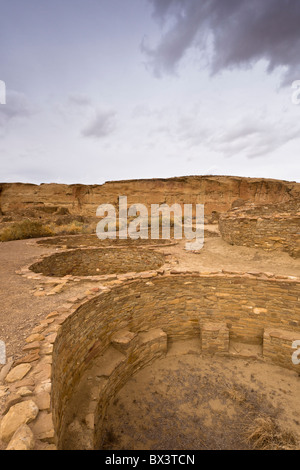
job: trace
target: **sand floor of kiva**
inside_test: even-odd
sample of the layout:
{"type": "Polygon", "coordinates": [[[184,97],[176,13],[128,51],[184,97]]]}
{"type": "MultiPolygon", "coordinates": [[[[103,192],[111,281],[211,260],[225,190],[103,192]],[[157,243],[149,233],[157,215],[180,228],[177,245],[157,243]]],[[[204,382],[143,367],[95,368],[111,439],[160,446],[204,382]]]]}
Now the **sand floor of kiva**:
{"type": "Polygon", "coordinates": [[[252,427],[261,423],[272,423],[280,430],[279,437],[263,443],[268,448],[281,448],[290,445],[290,432],[295,440],[295,447],[300,449],[300,409],[298,396],[300,379],[296,373],[249,358],[201,357],[197,351],[197,344],[192,342],[173,344],[165,358],[158,360],[134,375],[112,400],[108,408],[104,425],[104,440],[102,448],[106,449],[149,450],[199,450],[254,449],[255,441],[249,441],[252,427]],[[281,432],[288,434],[288,445],[285,439],[281,440],[281,432]]]}

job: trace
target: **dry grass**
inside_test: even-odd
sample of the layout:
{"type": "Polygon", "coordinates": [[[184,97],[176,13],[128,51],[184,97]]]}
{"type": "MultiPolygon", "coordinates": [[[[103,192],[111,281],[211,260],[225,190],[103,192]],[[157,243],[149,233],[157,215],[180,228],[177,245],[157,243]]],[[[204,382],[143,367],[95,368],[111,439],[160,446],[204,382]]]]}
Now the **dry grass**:
{"type": "Polygon", "coordinates": [[[0,233],[0,240],[1,242],[34,238],[49,237],[60,235],[67,235],[86,234],[93,233],[95,229],[94,225],[85,224],[76,220],[71,221],[70,223],[64,224],[58,226],[54,223],[45,224],[40,221],[26,219],[21,222],[16,222],[4,228],[0,233]]]}
{"type": "Polygon", "coordinates": [[[57,226],[52,224],[50,226],[51,230],[53,233],[53,235],[71,235],[82,234],[91,233],[94,229],[94,227],[91,227],[87,224],[74,220],[75,221],[70,222],[70,223],[57,226]]]}
{"type": "Polygon", "coordinates": [[[40,222],[27,219],[21,222],[17,222],[9,226],[4,228],[0,234],[0,241],[3,242],[7,241],[27,239],[31,238],[48,237],[54,235],[53,231],[49,227],[44,225],[40,222]]]}
{"type": "Polygon", "coordinates": [[[244,392],[238,390],[237,388],[233,387],[229,387],[227,386],[223,393],[225,397],[230,399],[240,404],[245,402],[246,400],[246,396],[244,392]]]}
{"type": "Polygon", "coordinates": [[[246,441],[251,444],[254,449],[265,450],[291,450],[296,449],[297,441],[296,437],[292,432],[281,429],[275,421],[275,420],[271,418],[266,416],[262,416],[255,419],[251,425],[250,424],[248,430],[246,433],[246,441]]]}

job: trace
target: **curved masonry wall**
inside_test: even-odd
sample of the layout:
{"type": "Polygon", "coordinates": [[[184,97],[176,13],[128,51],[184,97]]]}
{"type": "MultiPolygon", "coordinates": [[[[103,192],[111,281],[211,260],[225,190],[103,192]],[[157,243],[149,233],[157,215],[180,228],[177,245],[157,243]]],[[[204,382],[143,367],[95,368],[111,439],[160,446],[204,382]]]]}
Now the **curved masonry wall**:
{"type": "MultiPolygon", "coordinates": [[[[153,357],[165,353],[167,340],[191,338],[202,334],[202,351],[228,353],[229,339],[250,343],[263,343],[264,333],[268,331],[268,347],[265,358],[290,369],[300,369],[292,364],[292,339],[300,338],[299,280],[258,277],[249,275],[199,274],[185,274],[155,277],[150,280],[136,280],[106,292],[80,307],[62,326],[54,346],[53,361],[53,401],[54,419],[59,445],[67,425],[64,419],[68,404],[77,384],[96,357],[101,357],[105,364],[105,354],[114,343],[113,334],[124,331],[135,337],[150,330],[154,335],[158,334],[159,346],[154,342],[153,357]],[[276,338],[276,345],[272,348],[272,337],[276,338]],[[160,344],[165,333],[165,344],[160,344]]],[[[100,370],[97,377],[103,379],[99,391],[99,400],[87,411],[92,412],[96,433],[93,437],[97,446],[101,441],[101,423],[109,400],[124,384],[134,371],[143,366],[151,360],[151,351],[142,352],[144,342],[137,339],[139,347],[135,343],[112,369],[109,374],[101,373],[103,364],[99,364],[100,370]]]]}
{"type": "Polygon", "coordinates": [[[131,249],[127,250],[116,248],[85,248],[59,252],[49,255],[31,265],[29,269],[36,273],[41,273],[46,276],[53,276],[62,277],[67,275],[78,276],[89,276],[106,275],[119,273],[138,272],[160,268],[164,264],[165,260],[163,254],[150,250],[131,249]]]}
{"type": "Polygon", "coordinates": [[[296,258],[300,258],[300,212],[295,210],[290,213],[274,213],[269,215],[265,214],[259,214],[259,207],[257,207],[257,214],[246,211],[231,211],[220,216],[219,223],[219,228],[222,238],[229,243],[233,245],[242,245],[250,247],[258,247],[267,250],[282,250],[287,252],[292,256],[296,258]]]}
{"type": "MultiPolygon", "coordinates": [[[[135,371],[166,353],[169,341],[198,337],[202,348],[202,354],[229,354],[229,342],[235,340],[247,343],[262,344],[263,359],[299,372],[300,366],[292,364],[292,342],[300,339],[300,279],[261,273],[242,273],[226,272],[200,273],[178,270],[167,272],[160,270],[135,275],[132,280],[117,280],[115,286],[104,288],[100,294],[91,295],[84,301],[79,299],[71,304],[66,304],[48,316],[27,340],[26,356],[17,363],[25,368],[25,375],[8,383],[12,394],[31,383],[32,394],[21,399],[37,405],[37,412],[28,424],[35,439],[35,449],[44,446],[67,448],[67,435],[84,436],[84,442],[78,436],[78,448],[100,448],[102,423],[109,401],[135,371]]],[[[6,442],[10,441],[13,435],[7,434],[6,442]]],[[[14,366],[10,374],[17,372],[14,366]]],[[[0,432],[3,438],[2,422],[0,432]]]]}

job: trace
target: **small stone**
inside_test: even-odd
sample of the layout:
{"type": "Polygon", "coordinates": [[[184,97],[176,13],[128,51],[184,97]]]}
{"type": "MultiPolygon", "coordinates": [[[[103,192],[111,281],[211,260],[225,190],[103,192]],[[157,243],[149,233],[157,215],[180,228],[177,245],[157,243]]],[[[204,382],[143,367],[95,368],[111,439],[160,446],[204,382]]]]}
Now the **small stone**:
{"type": "Polygon", "coordinates": [[[32,343],[38,341],[42,341],[46,338],[42,335],[37,333],[31,335],[26,339],[26,343],[32,343]]]}
{"type": "Polygon", "coordinates": [[[46,327],[46,325],[43,325],[41,324],[37,326],[32,330],[32,334],[34,334],[41,333],[46,327]]]}
{"type": "Polygon", "coordinates": [[[14,434],[6,450],[21,450],[19,451],[31,450],[34,448],[35,442],[33,434],[30,428],[26,424],[22,426],[18,428],[18,429],[14,434]]]}
{"type": "Polygon", "coordinates": [[[253,313],[258,315],[262,313],[267,313],[267,309],[263,308],[254,308],[253,311],[253,313]]]}
{"type": "Polygon", "coordinates": [[[48,314],[46,318],[48,319],[49,318],[54,318],[58,316],[59,314],[58,312],[54,311],[55,312],[50,312],[52,313],[48,314]]]}
{"type": "Polygon", "coordinates": [[[41,348],[40,347],[40,342],[36,341],[34,342],[33,342],[23,347],[23,351],[29,351],[37,349],[41,348]]]}
{"type": "Polygon", "coordinates": [[[33,387],[35,385],[35,381],[34,381],[33,377],[29,376],[27,377],[26,377],[22,380],[16,383],[16,387],[18,388],[25,387],[33,387]]]}
{"type": "Polygon", "coordinates": [[[41,349],[41,354],[45,355],[49,355],[52,354],[53,350],[53,344],[49,344],[47,343],[43,345],[41,349]]]}
{"type": "Polygon", "coordinates": [[[46,327],[47,326],[53,323],[54,322],[54,318],[45,318],[45,319],[41,321],[41,325],[46,327]]]}
{"type": "Polygon", "coordinates": [[[40,413],[38,418],[32,427],[33,432],[36,438],[42,441],[44,440],[49,441],[50,439],[50,443],[53,439],[55,434],[54,432],[54,428],[52,418],[52,414],[50,413],[49,413],[44,412],[40,413]]]}
{"type": "Polygon", "coordinates": [[[6,377],[5,381],[8,383],[12,383],[18,381],[18,380],[22,380],[31,369],[31,365],[27,363],[23,363],[15,367],[10,371],[6,377]]]}
{"type": "Polygon", "coordinates": [[[23,425],[31,422],[37,417],[39,410],[36,404],[32,400],[28,400],[17,404],[11,407],[7,414],[3,418],[0,425],[0,439],[5,442],[9,442],[12,437],[19,427],[23,425]]]}
{"type": "Polygon", "coordinates": [[[55,342],[57,335],[58,334],[54,333],[50,335],[48,335],[46,339],[48,343],[53,344],[55,342]]]}
{"type": "Polygon", "coordinates": [[[0,386],[0,398],[4,397],[7,393],[8,388],[6,387],[0,386]]]}
{"type": "Polygon", "coordinates": [[[36,381],[43,381],[50,380],[52,371],[51,364],[48,364],[44,362],[43,363],[41,362],[36,366],[34,370],[34,374],[36,378],[36,381]]]}
{"type": "Polygon", "coordinates": [[[5,364],[1,370],[0,375],[0,385],[4,381],[6,377],[13,365],[13,361],[11,357],[10,359],[6,365],[5,364]]]}
{"type": "Polygon", "coordinates": [[[5,405],[3,411],[3,416],[8,412],[11,407],[22,401],[22,397],[18,394],[16,393],[13,393],[9,394],[6,400],[5,405]]]}
{"type": "Polygon", "coordinates": [[[51,382],[49,381],[44,381],[40,383],[39,383],[36,388],[35,391],[36,394],[38,394],[42,392],[46,392],[51,393],[51,382]]]}
{"type": "Polygon", "coordinates": [[[17,393],[22,397],[27,397],[32,395],[33,394],[32,390],[31,390],[27,387],[21,387],[21,388],[17,390],[17,393]]]}
{"type": "Polygon", "coordinates": [[[32,351],[31,353],[22,358],[15,362],[15,365],[18,365],[24,363],[31,363],[36,361],[39,360],[40,357],[38,351],[32,351]]]}
{"type": "Polygon", "coordinates": [[[36,291],[34,294],[35,297],[41,297],[45,296],[45,292],[41,291],[36,291]]]}
{"type": "Polygon", "coordinates": [[[42,391],[44,392],[41,392],[35,396],[35,401],[40,410],[49,410],[50,408],[50,402],[51,402],[50,398],[50,394],[48,392],[42,391]]]}

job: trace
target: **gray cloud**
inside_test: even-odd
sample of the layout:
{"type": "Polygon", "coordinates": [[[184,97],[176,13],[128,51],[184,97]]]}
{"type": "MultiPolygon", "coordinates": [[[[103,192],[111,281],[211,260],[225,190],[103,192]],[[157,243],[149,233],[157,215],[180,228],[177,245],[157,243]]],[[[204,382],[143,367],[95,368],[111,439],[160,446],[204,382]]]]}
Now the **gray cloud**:
{"type": "Polygon", "coordinates": [[[89,137],[99,139],[106,137],[114,131],[116,127],[115,119],[116,113],[115,111],[98,111],[97,115],[93,119],[89,125],[81,132],[84,137],[89,137]]]}
{"type": "Polygon", "coordinates": [[[248,116],[241,117],[235,122],[224,123],[222,127],[207,126],[203,127],[195,122],[193,126],[191,122],[180,119],[179,124],[180,130],[177,134],[180,141],[185,143],[190,148],[201,144],[210,150],[218,153],[227,158],[237,156],[242,156],[251,159],[270,155],[285,145],[299,137],[299,129],[297,123],[282,119],[274,119],[262,115],[252,116],[248,116]]]}
{"type": "Polygon", "coordinates": [[[92,105],[92,100],[87,96],[83,94],[70,94],[68,98],[68,104],[71,106],[87,107],[92,105]]]}
{"type": "Polygon", "coordinates": [[[25,95],[21,93],[14,91],[9,91],[8,89],[6,96],[6,105],[0,105],[0,128],[5,129],[10,122],[18,118],[25,118],[31,116],[34,112],[33,107],[25,95]]]}
{"type": "Polygon", "coordinates": [[[202,53],[208,61],[211,73],[216,74],[222,70],[237,67],[251,67],[253,63],[261,59],[267,60],[269,73],[278,67],[284,67],[283,76],[283,84],[289,84],[300,76],[299,52],[300,48],[300,4],[299,0],[195,0],[148,0],[153,6],[153,16],[163,24],[166,30],[162,35],[160,42],[156,47],[151,47],[144,42],[141,47],[143,51],[148,57],[149,62],[155,74],[174,73],[181,60],[190,48],[195,48],[202,53]]]}

